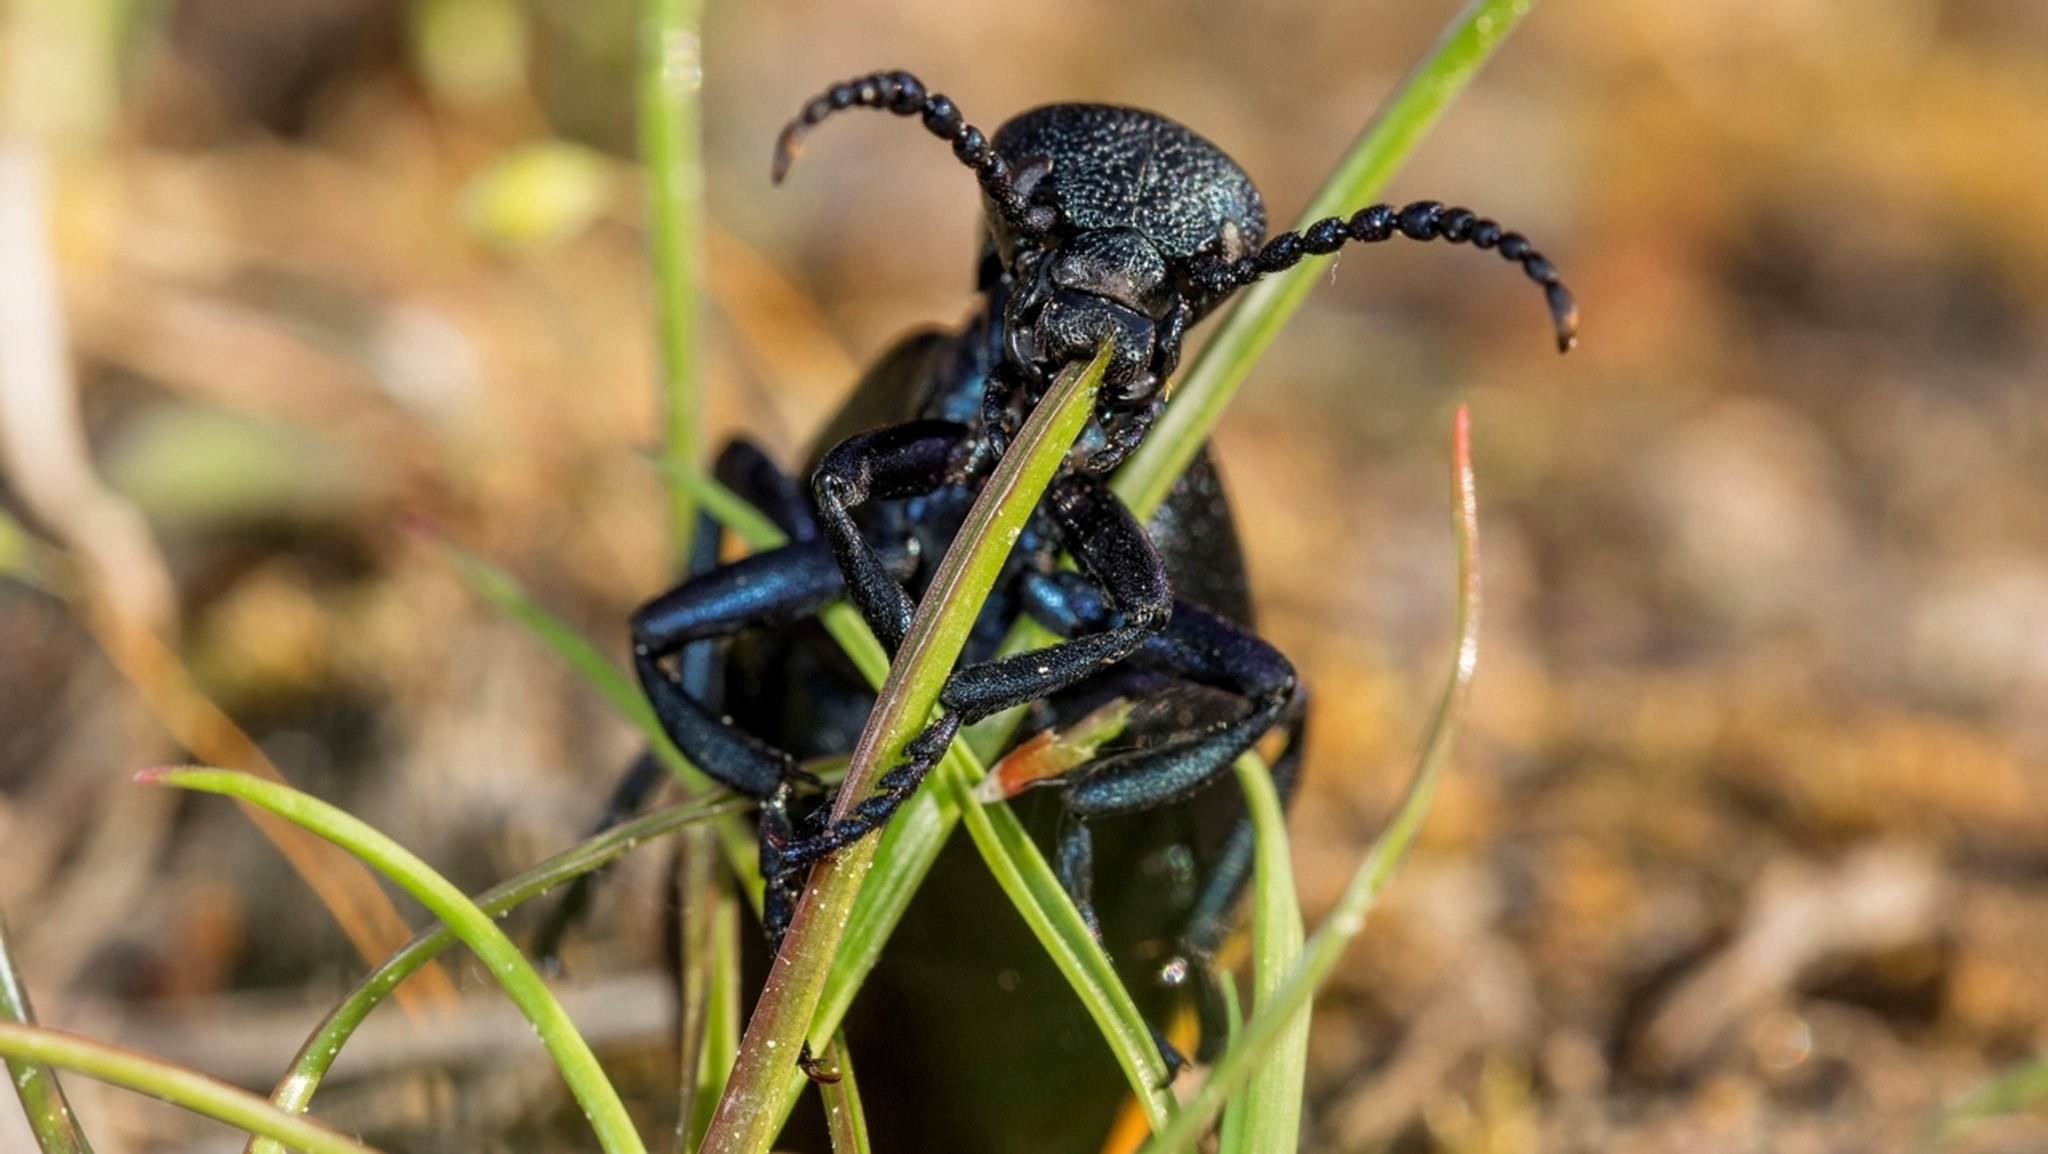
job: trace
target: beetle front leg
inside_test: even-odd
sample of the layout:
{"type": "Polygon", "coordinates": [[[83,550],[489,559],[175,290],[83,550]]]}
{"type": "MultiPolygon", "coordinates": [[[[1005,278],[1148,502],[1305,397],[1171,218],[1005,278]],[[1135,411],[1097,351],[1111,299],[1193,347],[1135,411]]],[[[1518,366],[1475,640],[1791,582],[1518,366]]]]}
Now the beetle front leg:
{"type": "Polygon", "coordinates": [[[881,775],[877,792],[816,834],[796,840],[781,850],[786,868],[799,869],[880,827],[915,791],[960,728],[998,712],[1050,696],[1125,658],[1165,626],[1173,604],[1164,564],[1139,523],[1099,476],[1076,472],[1059,475],[1048,491],[1047,504],[1085,572],[1107,593],[1114,617],[1098,632],[1071,638],[1046,648],[961,668],[950,675],[940,693],[941,717],[905,747],[906,760],[881,775]]]}
{"type": "Polygon", "coordinates": [[[813,478],[813,490],[825,535],[842,572],[849,597],[892,658],[908,632],[914,608],[911,598],[852,519],[851,510],[869,501],[927,495],[946,483],[956,454],[966,447],[972,435],[965,425],[940,420],[919,420],[852,436],[825,455],[813,478]]]}
{"type": "Polygon", "coordinates": [[[791,755],[740,730],[698,698],[664,662],[695,643],[729,636],[745,628],[787,623],[812,615],[844,590],[840,574],[825,543],[813,540],[751,555],[698,576],[642,606],[631,618],[634,666],[642,688],[663,728],[679,749],[711,777],[745,796],[767,801],[784,782],[809,779],[791,755]]]}
{"type": "MultiPolygon", "coordinates": [[[[764,512],[793,542],[813,541],[819,536],[815,515],[800,486],[754,443],[741,437],[727,443],[714,462],[713,477],[764,512]]],[[[598,836],[631,817],[667,775],[650,750],[643,750],[614,788],[601,815],[586,837],[598,836]]],[[[722,656],[707,644],[687,648],[674,677],[687,695],[708,705],[716,701],[722,656]]],[[[688,576],[704,574],[718,567],[720,528],[710,516],[699,514],[688,567],[688,576]]],[[[581,896],[580,880],[561,905],[571,907],[581,896]]],[[[573,909],[562,917],[575,917],[573,909]]]]}

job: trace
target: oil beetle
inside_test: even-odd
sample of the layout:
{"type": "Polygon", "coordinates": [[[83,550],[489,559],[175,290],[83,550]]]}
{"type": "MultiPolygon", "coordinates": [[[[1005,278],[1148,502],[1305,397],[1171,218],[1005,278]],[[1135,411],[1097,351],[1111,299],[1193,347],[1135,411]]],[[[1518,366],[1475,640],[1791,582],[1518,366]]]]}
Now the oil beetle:
{"type": "MultiPolygon", "coordinates": [[[[1059,877],[1094,925],[1095,822],[1127,815],[1177,815],[1169,902],[1180,922],[1171,974],[1204,971],[1250,866],[1250,836],[1234,789],[1207,789],[1239,755],[1275,728],[1289,735],[1272,768],[1284,797],[1297,777],[1306,700],[1290,662],[1255,633],[1233,518],[1205,450],[1148,524],[1140,524],[1107,483],[1161,413],[1187,330],[1242,288],[1315,254],[1401,237],[1495,248],[1544,290],[1561,350],[1574,343],[1575,305],[1550,264],[1523,238],[1467,210],[1424,201],[1397,209],[1382,204],[1267,239],[1264,205],[1250,178],[1219,148],[1165,116],[1115,105],[1053,104],[1016,116],[990,138],[911,74],[884,71],[833,86],[802,109],[778,139],[773,174],[780,182],[807,133],[836,112],[861,107],[916,118],[976,175],[987,209],[975,311],[958,330],[906,337],[873,365],[817,443],[807,491],[745,440],[728,445],[714,466],[717,478],[762,508],[791,539],[787,546],[703,571],[644,605],[631,619],[635,671],[667,734],[710,777],[759,802],[766,930],[777,939],[810,864],[880,827],[917,787],[959,727],[1015,706],[1031,705],[1025,735],[1068,725],[1110,701],[1140,702],[1120,740],[1084,767],[1050,782],[1059,877]],[[1094,416],[1014,550],[941,699],[941,715],[847,818],[832,822],[800,760],[852,749],[873,697],[811,618],[828,601],[848,596],[891,654],[903,639],[925,580],[995,460],[1057,372],[1109,340],[1114,350],[1094,416]],[[996,644],[1026,614],[1062,638],[1044,650],[999,657],[996,644]],[[1055,564],[1063,549],[1079,564],[1076,571],[1055,564]]],[[[1119,845],[1119,876],[1145,867],[1119,845]]]]}

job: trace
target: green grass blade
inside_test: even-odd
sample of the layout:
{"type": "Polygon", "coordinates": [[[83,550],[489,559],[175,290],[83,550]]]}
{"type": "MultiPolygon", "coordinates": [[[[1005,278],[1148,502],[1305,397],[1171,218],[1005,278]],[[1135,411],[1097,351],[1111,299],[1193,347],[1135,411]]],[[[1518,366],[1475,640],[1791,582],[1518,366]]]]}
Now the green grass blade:
{"type": "Polygon", "coordinates": [[[1006,805],[981,805],[971,797],[978,777],[949,765],[941,767],[944,785],[996,879],[1081,1000],[1104,1037],[1155,1129],[1164,1125],[1173,1108],[1167,1091],[1168,1075],[1143,1018],[1137,1014],[1113,966],[1013,811],[1006,805]]]}
{"type": "MultiPolygon", "coordinates": [[[[1108,352],[1106,346],[1084,371],[1068,370],[1038,405],[980,493],[958,537],[939,564],[859,744],[834,815],[839,818],[870,791],[873,780],[901,758],[903,747],[927,724],[981,606],[1013,544],[1090,415],[1108,352]]],[[[707,1154],[765,1154],[779,1129],[778,1101],[792,1057],[807,1037],[862,879],[873,863],[878,840],[868,837],[818,863],[749,1025],[734,1072],[704,1145],[707,1154]]]]}
{"type": "MultiPolygon", "coordinates": [[[[1208,345],[1177,386],[1156,427],[1115,478],[1116,490],[1142,519],[1156,509],[1207,438],[1233,394],[1315,284],[1326,275],[1329,257],[1313,257],[1244,291],[1208,345]]],[[[1301,216],[1302,223],[1354,210],[1375,198],[1490,55],[1533,6],[1533,0],[1470,0],[1363,130],[1301,216]]]]}
{"type": "MultiPolygon", "coordinates": [[[[664,459],[681,470],[695,470],[701,461],[700,364],[703,190],[704,183],[699,105],[701,82],[700,0],[644,0],[638,106],[641,156],[646,172],[649,259],[653,273],[664,459]]],[[[671,554],[682,567],[690,555],[697,513],[686,491],[669,488],[667,514],[671,554]]]]}
{"type": "MultiPolygon", "coordinates": [[[[1173,1154],[1192,1149],[1228,1100],[1268,1062],[1297,1015],[1336,966],[1350,942],[1362,931],[1368,913],[1393,877],[1418,834],[1455,740],[1476,661],[1480,618],[1477,505],[1469,453],[1469,424],[1466,410],[1460,406],[1454,424],[1452,486],[1457,548],[1457,600],[1454,620],[1455,652],[1451,672],[1426,726],[1417,768],[1392,819],[1367,853],[1323,924],[1308,939],[1300,961],[1260,1005],[1196,1094],[1139,1154],[1173,1154]]],[[[1281,1149],[1293,1149],[1291,1137],[1281,1149]]]]}
{"type": "MultiPolygon", "coordinates": [[[[1218,1154],[1247,1149],[1244,1135],[1248,1112],[1245,1106],[1246,1096],[1234,1096],[1226,1103],[1219,1131],[1218,1154]]],[[[1226,1052],[1237,1045],[1244,1023],[1235,980],[1221,983],[1226,1019],[1226,1052]]]]}
{"type": "MultiPolygon", "coordinates": [[[[22,1058],[8,1058],[6,1067],[42,1154],[91,1154],[91,1147],[77,1123],[55,1073],[45,1064],[22,1058]]],[[[33,1027],[36,1022],[24,983],[15,960],[4,916],[0,916],[0,1021],[33,1027]]]]}
{"type": "Polygon", "coordinates": [[[676,885],[680,897],[677,928],[684,964],[679,973],[679,1039],[678,1102],[675,1147],[679,1154],[694,1149],[705,1131],[719,1091],[729,1075],[739,1037],[740,991],[739,902],[726,884],[714,858],[716,846],[707,831],[693,831],[681,840],[676,885]]]}
{"type": "MultiPolygon", "coordinates": [[[[1255,757],[1239,758],[1236,768],[1256,837],[1252,932],[1253,942],[1252,972],[1255,1008],[1262,1008],[1273,999],[1299,959],[1303,947],[1304,929],[1292,871],[1284,811],[1268,770],[1255,757]]],[[[1300,1119],[1305,1083],[1310,1006],[1306,1003],[1293,1012],[1279,1040],[1251,1077],[1244,1093],[1230,1104],[1241,1115],[1226,1125],[1222,1154],[1246,1154],[1295,1148],[1299,1143],[1300,1119]]]]}
{"type": "Polygon", "coordinates": [[[871,1147],[853,1065],[843,1035],[837,1035],[825,1055],[825,1066],[836,1073],[838,1080],[822,1085],[821,1090],[827,1113],[829,1133],[834,1154],[871,1154],[871,1147]]]}
{"type": "MultiPolygon", "coordinates": [[[[420,933],[367,974],[332,1010],[302,1045],[289,1070],[272,1092],[272,1104],[292,1114],[306,1113],[313,1096],[344,1047],[369,1014],[405,980],[456,942],[456,935],[444,925],[420,933]]],[[[744,799],[730,798],[712,802],[688,802],[652,812],[587,840],[528,869],[477,896],[476,906],[496,918],[573,880],[604,867],[642,845],[673,832],[743,810],[752,804],[744,799]]],[[[260,1142],[250,1145],[248,1154],[281,1154],[275,1146],[260,1142]]]]}
{"type": "Polygon", "coordinates": [[[138,774],[138,781],[226,795],[250,803],[309,830],[344,848],[403,888],[424,905],[472,950],[533,1026],[589,1120],[606,1154],[645,1154],[645,1148],[613,1086],[545,982],[490,917],[455,886],[395,842],[342,810],[292,789],[242,773],[213,769],[158,769],[138,774]]]}
{"type": "Polygon", "coordinates": [[[69,1069],[96,1080],[139,1092],[248,1132],[273,1138],[287,1148],[307,1154],[378,1154],[375,1150],[314,1122],[279,1111],[265,1099],[202,1074],[131,1051],[46,1028],[0,1022],[0,1054],[12,1064],[17,1061],[69,1069]]]}

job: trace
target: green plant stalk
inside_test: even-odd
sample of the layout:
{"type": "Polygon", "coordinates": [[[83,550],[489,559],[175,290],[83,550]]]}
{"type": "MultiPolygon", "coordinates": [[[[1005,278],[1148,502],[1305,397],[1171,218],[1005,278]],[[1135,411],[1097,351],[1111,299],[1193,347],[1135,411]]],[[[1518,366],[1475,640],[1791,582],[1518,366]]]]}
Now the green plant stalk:
{"type": "Polygon", "coordinates": [[[0,1022],[0,1055],[8,1059],[69,1069],[98,1080],[142,1093],[238,1128],[275,1139],[285,1147],[308,1154],[378,1154],[375,1150],[316,1123],[278,1110],[261,1097],[185,1068],[103,1043],[36,1026],[0,1022]]]}
{"type": "MultiPolygon", "coordinates": [[[[648,701],[632,680],[574,628],[536,603],[511,574],[476,556],[449,544],[448,549],[466,583],[557,655],[645,737],[650,747],[692,796],[708,796],[723,790],[685,758],[661,727],[648,701]]],[[[724,857],[758,910],[761,889],[755,833],[737,812],[716,823],[724,857]]]]}
{"type": "Polygon", "coordinates": [[[403,888],[445,924],[477,956],[533,1026],[589,1120],[606,1154],[645,1154],[645,1149],[616,1091],[570,1019],[538,973],[488,915],[445,878],[389,838],[340,809],[292,789],[245,774],[217,769],[156,769],[137,774],[137,780],[229,796],[256,805],[341,846],[403,888]]]}
{"type": "Polygon", "coordinates": [[[714,841],[703,832],[694,831],[681,839],[675,891],[681,896],[677,928],[685,965],[679,967],[679,1067],[675,1150],[683,1154],[700,1140],[718,1091],[728,1076],[739,1036],[738,1013],[739,956],[738,945],[738,902],[716,866],[714,841]]]}
{"type": "MultiPolygon", "coordinates": [[[[696,470],[702,461],[699,364],[702,267],[703,170],[699,102],[702,79],[700,25],[702,0],[644,0],[638,104],[641,157],[646,172],[650,260],[654,282],[663,458],[680,469],[696,470]]],[[[679,569],[687,563],[696,526],[695,504],[685,490],[668,487],[667,516],[671,555],[679,569]]]]}
{"type": "Polygon", "coordinates": [[[825,1056],[827,1068],[836,1071],[837,1080],[822,1086],[821,1091],[827,1113],[829,1134],[834,1154],[871,1154],[871,1146],[853,1065],[843,1035],[836,1035],[825,1056]]]}
{"type": "Polygon", "coordinates": [[[1259,1007],[1193,1097],[1141,1150],[1139,1154],[1173,1154],[1191,1149],[1232,1096],[1252,1078],[1335,967],[1351,941],[1361,932],[1368,914],[1393,877],[1417,837],[1454,744],[1476,662],[1481,610],[1476,495],[1470,462],[1468,414],[1461,405],[1454,420],[1452,483],[1458,594],[1454,619],[1455,655],[1450,674],[1425,728],[1416,770],[1392,819],[1375,841],[1322,925],[1308,940],[1301,959],[1259,1007]]]}
{"type": "MultiPolygon", "coordinates": [[[[286,1074],[272,1091],[271,1103],[287,1113],[304,1114],[310,1107],[311,1099],[351,1037],[368,1015],[412,974],[457,942],[456,935],[444,925],[421,932],[371,971],[328,1014],[301,1047],[286,1074]]],[[[486,915],[500,916],[577,878],[602,868],[649,841],[724,815],[744,811],[751,803],[738,797],[709,802],[686,802],[643,815],[547,859],[477,896],[475,903],[486,915]]],[[[276,1147],[260,1139],[248,1146],[248,1154],[281,1154],[276,1147]]]]}
{"type": "MultiPolygon", "coordinates": [[[[1243,1098],[1232,1098],[1226,1105],[1219,1131],[1218,1152],[1247,1150],[1245,1135],[1247,1112],[1242,1106],[1243,1098]]],[[[1220,983],[1226,1019],[1226,1052],[1237,1045],[1244,1023],[1236,984],[1233,980],[1220,983]]]]}
{"type": "MultiPolygon", "coordinates": [[[[1235,767],[1255,833],[1255,860],[1252,931],[1252,976],[1256,1008],[1262,1008],[1274,997],[1302,954],[1304,929],[1290,861],[1285,813],[1268,770],[1253,756],[1240,757],[1235,767]]],[[[1233,1099],[1229,1108],[1241,1116],[1226,1121],[1225,1135],[1235,1130],[1235,1141],[1220,1145],[1223,1154],[1242,1154],[1295,1148],[1299,1144],[1300,1118],[1305,1082],[1310,1006],[1306,1003],[1293,1013],[1272,1051],[1253,1074],[1243,1094],[1233,1099]]]]}
{"type": "MultiPolygon", "coordinates": [[[[1116,491],[1142,519],[1156,509],[1186,469],[1253,366],[1327,269],[1331,257],[1310,257],[1288,272],[1271,277],[1243,292],[1217,333],[1178,385],[1154,429],[1113,480],[1116,491]]],[[[1534,0],[1470,0],[1361,132],[1301,216],[1301,224],[1361,208],[1383,188],[1490,55],[1534,5],[1534,0]]]]}
{"type": "MultiPolygon", "coordinates": [[[[833,815],[838,821],[871,792],[873,780],[901,758],[904,747],[932,719],[939,693],[1016,538],[1090,416],[1108,351],[1106,345],[1084,371],[1068,370],[1041,401],[979,495],[952,547],[940,562],[863,733],[833,815]]],[[[877,839],[863,838],[816,865],[742,1041],[738,1060],[702,1149],[708,1154],[766,1154],[778,1131],[777,1092],[810,1027],[863,877],[873,863],[877,839]]]]}
{"type": "MultiPolygon", "coordinates": [[[[54,1072],[45,1064],[21,1058],[8,1058],[7,1069],[42,1154],[91,1154],[91,1147],[77,1123],[54,1072]]],[[[0,915],[0,1021],[29,1026],[36,1024],[32,1007],[14,955],[4,915],[0,915]]]]}
{"type": "MultiPolygon", "coordinates": [[[[857,899],[809,1033],[814,1039],[832,1036],[956,821],[967,814],[970,834],[995,877],[1097,1023],[1155,1130],[1163,1125],[1171,1108],[1167,1075],[1144,1020],[1040,852],[1006,805],[982,806],[970,793],[986,771],[963,739],[957,739],[934,774],[937,788],[919,791],[884,829],[874,868],[857,899]]],[[[738,496],[708,478],[698,475],[676,479],[691,487],[703,506],[758,552],[787,543],[778,529],[738,496]]],[[[872,685],[879,687],[888,676],[889,660],[855,610],[841,602],[827,608],[821,619],[872,685]]],[[[778,1120],[786,1117],[805,1081],[792,1067],[776,1103],[778,1120]]]]}
{"type": "Polygon", "coordinates": [[[686,1142],[678,1146],[678,1154],[698,1148],[708,1130],[721,1092],[730,1077],[742,1034],[742,981],[739,961],[741,927],[735,904],[727,900],[715,928],[714,949],[721,961],[714,973],[709,994],[708,1027],[703,1048],[705,1059],[699,1073],[694,1098],[695,1106],[686,1142]]]}

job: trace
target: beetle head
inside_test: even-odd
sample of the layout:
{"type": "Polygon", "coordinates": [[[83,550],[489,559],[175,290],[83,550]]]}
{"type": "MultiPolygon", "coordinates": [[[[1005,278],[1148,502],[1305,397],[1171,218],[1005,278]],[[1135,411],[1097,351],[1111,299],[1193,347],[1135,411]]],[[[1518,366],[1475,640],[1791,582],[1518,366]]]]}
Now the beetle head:
{"type": "Polygon", "coordinates": [[[1114,359],[1105,375],[1104,406],[1117,410],[1152,405],[1178,361],[1184,329],[1222,298],[1202,290],[1190,273],[1199,258],[1235,260],[1255,247],[1266,226],[1262,201],[1247,175],[1217,147],[1169,118],[1146,111],[1112,105],[1058,104],[1026,112],[1006,123],[993,138],[993,148],[1009,167],[1013,192],[1033,207],[1051,210],[1020,222],[991,206],[989,221],[994,252],[1011,286],[1005,325],[1012,364],[1036,385],[1076,359],[1087,359],[1104,338],[1114,341],[1114,359]]]}
{"type": "Polygon", "coordinates": [[[1136,445],[1163,404],[1163,387],[1178,362],[1185,330],[1237,291],[1313,256],[1396,237],[1464,243],[1498,252],[1544,290],[1560,351],[1575,341],[1576,305],[1552,266],[1525,238],[1467,210],[1422,200],[1399,210],[1380,204],[1267,238],[1263,202],[1247,174],[1216,146],[1169,118],[1138,109],[1100,104],[1052,104],[1013,117],[990,139],[963,118],[955,104],[906,72],[879,72],[834,86],[812,100],[777,140],[774,175],[780,181],[809,129],[839,111],[860,106],[917,118],[975,173],[987,203],[989,232],[982,289],[1004,299],[1004,359],[991,373],[983,412],[988,445],[998,453],[1019,401],[1034,404],[1058,369],[1091,356],[1105,338],[1115,345],[1098,408],[1098,433],[1105,441],[1090,467],[1109,469],[1136,445]]]}

